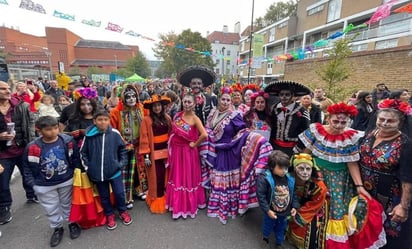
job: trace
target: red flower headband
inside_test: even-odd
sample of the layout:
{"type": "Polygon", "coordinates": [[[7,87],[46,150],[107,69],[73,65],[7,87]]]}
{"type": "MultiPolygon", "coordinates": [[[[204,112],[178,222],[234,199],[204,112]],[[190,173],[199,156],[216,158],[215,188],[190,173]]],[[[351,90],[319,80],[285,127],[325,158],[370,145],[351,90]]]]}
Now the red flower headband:
{"type": "Polygon", "coordinates": [[[254,92],[258,92],[260,89],[260,87],[255,84],[248,84],[244,86],[242,90],[244,92],[246,92],[246,90],[252,90],[254,92]]]}
{"type": "Polygon", "coordinates": [[[221,93],[224,94],[229,94],[229,96],[232,92],[232,89],[228,87],[222,87],[221,89],[221,93]]]}
{"type": "Polygon", "coordinates": [[[357,108],[353,105],[348,105],[342,102],[343,103],[339,103],[331,105],[327,108],[328,113],[331,114],[340,114],[340,113],[348,115],[351,117],[355,117],[358,113],[357,108]]]}
{"type": "Polygon", "coordinates": [[[254,93],[251,97],[251,102],[254,103],[257,97],[261,96],[265,99],[268,99],[269,98],[269,94],[263,91],[261,91],[254,93]]]}
{"type": "Polygon", "coordinates": [[[406,115],[412,115],[412,109],[409,104],[406,103],[398,100],[392,99],[386,99],[384,100],[378,104],[378,108],[380,109],[384,109],[388,108],[395,109],[405,114],[406,115]]]}
{"type": "Polygon", "coordinates": [[[239,91],[237,92],[242,92],[243,87],[242,86],[240,83],[234,83],[236,84],[232,84],[231,87],[230,86],[232,92],[239,91]]]}

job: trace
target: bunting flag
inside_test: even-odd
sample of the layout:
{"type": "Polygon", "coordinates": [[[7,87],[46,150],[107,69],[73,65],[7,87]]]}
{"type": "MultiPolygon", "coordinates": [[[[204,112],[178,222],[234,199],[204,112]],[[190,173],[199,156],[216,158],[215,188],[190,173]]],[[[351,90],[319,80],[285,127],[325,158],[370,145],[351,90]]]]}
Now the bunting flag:
{"type": "Polygon", "coordinates": [[[343,31],[344,35],[345,34],[354,30],[361,29],[361,28],[365,28],[368,26],[366,25],[368,24],[365,23],[355,26],[353,24],[349,24],[343,31]]]}
{"type": "Polygon", "coordinates": [[[109,22],[108,23],[108,24],[106,28],[104,29],[120,33],[122,33],[123,29],[122,27],[116,24],[109,22]]]}
{"type": "Polygon", "coordinates": [[[91,26],[96,27],[100,27],[101,25],[101,21],[96,21],[92,19],[90,20],[83,19],[81,22],[81,23],[91,26]]]}
{"type": "Polygon", "coordinates": [[[329,41],[324,39],[321,39],[317,41],[312,45],[315,47],[323,47],[328,45],[329,43],[329,41]]]}
{"type": "Polygon", "coordinates": [[[141,35],[141,38],[146,39],[150,41],[153,41],[154,43],[155,39],[145,36],[141,35]]]}
{"type": "Polygon", "coordinates": [[[412,2],[399,8],[393,11],[396,13],[411,13],[412,15],[412,2]]]}
{"type": "Polygon", "coordinates": [[[344,33],[339,31],[331,35],[327,38],[329,40],[338,38],[342,36],[343,36],[344,33]]]}
{"type": "Polygon", "coordinates": [[[75,15],[71,15],[60,12],[56,10],[54,10],[53,16],[59,18],[71,21],[75,21],[75,15]]]}
{"type": "Polygon", "coordinates": [[[8,4],[7,0],[0,0],[0,4],[8,5],[8,4]]]}
{"type": "Polygon", "coordinates": [[[371,24],[375,23],[389,16],[390,14],[390,10],[395,3],[400,0],[391,0],[378,7],[376,11],[368,21],[364,23],[371,25],[369,24],[371,24]]]}
{"type": "Polygon", "coordinates": [[[25,9],[31,11],[37,12],[39,13],[46,14],[46,12],[44,8],[41,4],[34,3],[33,1],[29,0],[21,0],[19,8],[25,9]]]}
{"type": "Polygon", "coordinates": [[[141,35],[131,30],[125,33],[125,34],[136,37],[142,36],[141,35]]]}

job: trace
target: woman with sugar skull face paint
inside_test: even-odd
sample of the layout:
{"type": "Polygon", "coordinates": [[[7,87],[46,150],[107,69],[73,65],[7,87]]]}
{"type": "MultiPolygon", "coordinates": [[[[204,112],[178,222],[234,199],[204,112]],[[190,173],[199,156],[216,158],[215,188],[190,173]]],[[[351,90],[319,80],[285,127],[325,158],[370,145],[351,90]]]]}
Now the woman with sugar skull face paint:
{"type": "Polygon", "coordinates": [[[166,191],[166,206],[172,213],[172,218],[176,219],[180,217],[186,218],[189,217],[194,218],[197,213],[199,208],[204,208],[206,204],[204,189],[201,185],[201,170],[198,146],[206,139],[207,135],[206,131],[200,119],[196,115],[194,111],[196,103],[194,94],[187,94],[182,98],[183,107],[183,111],[176,114],[172,123],[172,129],[168,144],[170,153],[168,161],[169,174],[166,191]]]}
{"type": "Polygon", "coordinates": [[[128,209],[133,208],[133,192],[141,199],[145,199],[147,188],[147,178],[142,159],[138,155],[139,147],[140,129],[143,118],[143,105],[139,102],[137,90],[135,89],[133,85],[125,85],[121,94],[117,107],[110,110],[110,122],[112,127],[118,130],[125,141],[128,154],[128,163],[123,169],[122,173],[126,196],[126,205],[128,209]]]}
{"type": "Polygon", "coordinates": [[[288,240],[297,247],[301,249],[310,249],[314,248],[323,249],[325,248],[324,238],[326,229],[326,223],[328,216],[326,198],[328,190],[322,179],[322,177],[311,155],[305,153],[301,153],[292,156],[291,163],[294,169],[295,183],[295,190],[299,201],[300,207],[297,211],[296,215],[290,220],[287,236],[288,240]]]}
{"type": "Polygon", "coordinates": [[[203,183],[205,187],[211,189],[209,198],[207,215],[210,217],[217,217],[225,225],[229,217],[233,218],[240,214],[244,214],[249,208],[258,206],[256,191],[255,179],[257,174],[264,171],[272,147],[264,137],[257,133],[251,132],[247,129],[240,113],[232,109],[231,94],[231,88],[224,87],[217,107],[210,114],[205,125],[208,133],[208,141],[201,146],[201,155],[205,155],[202,159],[202,167],[203,183]]]}
{"type": "Polygon", "coordinates": [[[325,244],[326,248],[351,248],[348,229],[345,219],[348,213],[349,204],[352,198],[357,194],[361,194],[369,198],[371,197],[363,187],[360,175],[358,161],[360,159],[358,146],[359,140],[363,137],[364,132],[355,130],[347,127],[351,117],[356,116],[357,110],[355,106],[349,106],[344,103],[340,103],[331,105],[327,108],[328,114],[328,125],[323,125],[319,123],[311,124],[309,128],[299,135],[300,143],[298,147],[304,149],[304,152],[311,153],[324,178],[324,182],[328,188],[330,196],[330,201],[328,210],[329,216],[327,220],[327,228],[325,244]]]}

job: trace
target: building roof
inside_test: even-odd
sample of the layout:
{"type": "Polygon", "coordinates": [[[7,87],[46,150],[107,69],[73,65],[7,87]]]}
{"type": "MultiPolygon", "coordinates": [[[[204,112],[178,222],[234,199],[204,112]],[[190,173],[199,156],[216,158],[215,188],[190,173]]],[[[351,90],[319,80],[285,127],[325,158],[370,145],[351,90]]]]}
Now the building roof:
{"type": "Polygon", "coordinates": [[[232,33],[219,31],[215,31],[213,32],[207,36],[208,41],[212,43],[214,43],[217,41],[221,44],[227,44],[238,45],[239,43],[240,37],[238,33],[232,33]]]}
{"type": "Polygon", "coordinates": [[[81,39],[74,45],[77,47],[96,48],[102,48],[117,49],[121,49],[130,50],[130,48],[128,46],[124,45],[119,42],[108,41],[88,40],[81,39]]]}
{"type": "Polygon", "coordinates": [[[75,59],[71,65],[86,66],[116,66],[116,62],[118,67],[122,67],[126,64],[125,63],[124,61],[117,61],[117,62],[113,60],[102,60],[84,59],[75,59]]]}

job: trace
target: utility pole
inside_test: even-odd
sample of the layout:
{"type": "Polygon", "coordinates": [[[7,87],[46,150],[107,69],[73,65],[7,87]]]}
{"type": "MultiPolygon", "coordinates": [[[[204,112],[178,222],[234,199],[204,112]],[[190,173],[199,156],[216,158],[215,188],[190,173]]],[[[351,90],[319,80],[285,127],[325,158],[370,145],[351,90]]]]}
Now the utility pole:
{"type": "Polygon", "coordinates": [[[225,58],[224,52],[226,48],[223,46],[221,50],[222,50],[222,71],[221,76],[222,80],[221,81],[223,80],[225,72],[224,71],[224,56],[225,58]]]}
{"type": "Polygon", "coordinates": [[[252,48],[253,32],[253,28],[254,10],[254,0],[252,0],[252,13],[251,22],[250,39],[249,53],[248,64],[248,84],[250,84],[251,65],[252,59],[252,48]]]}
{"type": "Polygon", "coordinates": [[[52,64],[51,60],[52,52],[48,50],[46,50],[45,53],[48,58],[48,59],[50,74],[49,80],[53,80],[53,73],[52,64]]]}

